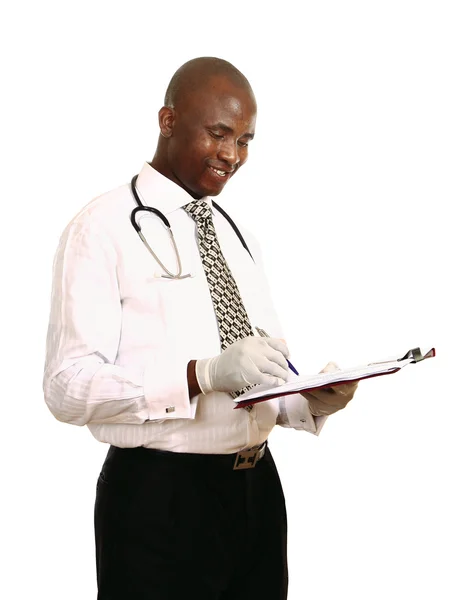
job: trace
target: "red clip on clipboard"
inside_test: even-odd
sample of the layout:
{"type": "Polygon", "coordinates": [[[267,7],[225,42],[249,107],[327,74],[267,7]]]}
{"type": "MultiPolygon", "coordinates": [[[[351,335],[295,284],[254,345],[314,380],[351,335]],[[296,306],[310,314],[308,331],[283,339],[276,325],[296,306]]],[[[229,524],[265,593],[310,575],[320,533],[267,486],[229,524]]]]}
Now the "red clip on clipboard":
{"type": "Polygon", "coordinates": [[[264,386],[256,386],[237,400],[235,409],[242,408],[273,398],[327,387],[331,387],[345,383],[395,373],[407,365],[413,363],[417,363],[436,355],[435,348],[430,349],[426,354],[422,354],[420,348],[415,348],[408,351],[402,358],[379,361],[360,366],[350,368],[328,373],[321,373],[311,376],[294,376],[284,384],[271,388],[264,386]]]}

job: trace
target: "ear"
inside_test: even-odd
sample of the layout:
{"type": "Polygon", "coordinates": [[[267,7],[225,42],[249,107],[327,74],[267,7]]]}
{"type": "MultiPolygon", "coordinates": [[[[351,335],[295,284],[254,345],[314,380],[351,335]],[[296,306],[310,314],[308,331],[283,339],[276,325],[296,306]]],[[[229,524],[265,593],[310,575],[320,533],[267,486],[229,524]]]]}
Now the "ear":
{"type": "Polygon", "coordinates": [[[158,114],[159,118],[159,124],[161,135],[166,138],[168,138],[172,136],[175,119],[175,112],[173,108],[163,106],[160,110],[158,114]]]}

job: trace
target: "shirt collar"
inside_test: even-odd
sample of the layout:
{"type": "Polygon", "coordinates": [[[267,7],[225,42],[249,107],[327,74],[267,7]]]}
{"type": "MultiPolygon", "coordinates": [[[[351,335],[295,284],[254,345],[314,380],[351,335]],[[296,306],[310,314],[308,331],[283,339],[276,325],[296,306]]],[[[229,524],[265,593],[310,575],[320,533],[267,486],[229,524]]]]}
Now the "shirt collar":
{"type": "MultiPolygon", "coordinates": [[[[137,191],[143,204],[158,209],[164,214],[168,214],[189,203],[195,200],[184,189],[160,173],[147,163],[144,164],[138,176],[136,184],[137,191]]],[[[211,208],[211,197],[205,196],[201,200],[207,202],[211,208]]]]}

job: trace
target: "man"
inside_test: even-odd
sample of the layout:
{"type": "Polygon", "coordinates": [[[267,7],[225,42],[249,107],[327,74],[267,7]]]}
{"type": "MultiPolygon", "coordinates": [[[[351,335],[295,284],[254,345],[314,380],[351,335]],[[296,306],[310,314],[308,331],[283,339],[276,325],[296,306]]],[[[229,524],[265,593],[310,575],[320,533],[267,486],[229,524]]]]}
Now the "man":
{"type": "Polygon", "coordinates": [[[198,58],[184,64],[172,77],[159,116],[160,136],[153,162],[145,164],[131,186],[126,185],[92,201],[72,221],[64,232],[55,258],[52,303],[44,384],[46,402],[57,419],[80,426],[86,424],[97,439],[111,445],[96,488],[95,525],[99,600],[197,599],[226,600],[261,598],[281,600],[287,597],[286,521],[284,497],[266,440],[275,423],[318,434],[327,415],[344,407],[354,394],[355,384],[262,402],[249,409],[234,410],[234,400],[255,384],[277,384],[288,379],[288,354],[267,289],[257,244],[249,233],[235,228],[212,201],[246,161],[256,122],[256,101],[248,80],[231,63],[215,58],[198,58]],[[265,327],[273,337],[263,338],[253,334],[253,327],[265,327]],[[137,198],[148,208],[131,215],[137,198]],[[167,217],[175,243],[162,222],[167,217]],[[144,244],[135,233],[141,226],[144,244]],[[161,220],[150,209],[161,211],[161,220]]]}

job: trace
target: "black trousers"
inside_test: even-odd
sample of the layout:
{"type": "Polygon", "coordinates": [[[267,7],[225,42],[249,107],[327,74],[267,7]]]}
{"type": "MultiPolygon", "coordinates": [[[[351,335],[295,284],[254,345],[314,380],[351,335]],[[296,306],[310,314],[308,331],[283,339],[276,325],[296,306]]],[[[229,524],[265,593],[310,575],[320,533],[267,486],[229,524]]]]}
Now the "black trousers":
{"type": "Polygon", "coordinates": [[[98,600],[285,600],[287,596],[287,528],[285,502],[279,477],[269,449],[253,469],[232,470],[233,457],[173,453],[149,450],[144,448],[122,449],[111,446],[98,480],[95,510],[95,524],[98,600]]]}

